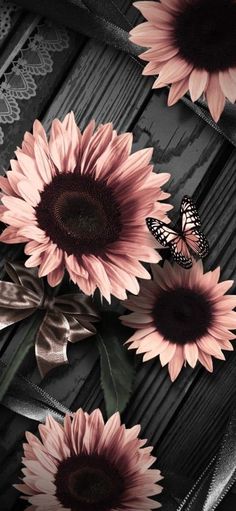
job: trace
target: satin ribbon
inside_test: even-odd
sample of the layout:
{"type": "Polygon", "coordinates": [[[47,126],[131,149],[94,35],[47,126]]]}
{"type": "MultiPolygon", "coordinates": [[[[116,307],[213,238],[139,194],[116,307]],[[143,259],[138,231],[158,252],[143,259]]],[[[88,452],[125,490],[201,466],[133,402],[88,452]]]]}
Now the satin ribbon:
{"type": "Polygon", "coordinates": [[[225,496],[233,486],[236,481],[236,403],[235,403],[218,453],[211,461],[205,470],[178,508],[177,511],[215,511],[225,496]]]}
{"type": "MultiPolygon", "coordinates": [[[[136,57],[146,49],[132,43],[129,39],[129,32],[132,27],[127,18],[116,5],[114,0],[49,0],[22,0],[15,0],[15,3],[29,10],[48,17],[56,23],[63,24],[76,31],[129,54],[142,67],[141,61],[136,57]]],[[[207,105],[204,101],[200,100],[194,104],[187,94],[181,100],[216,131],[236,147],[236,106],[228,102],[219,122],[215,123],[209,113],[207,105]]]]}
{"type": "Polygon", "coordinates": [[[67,354],[67,342],[74,343],[96,334],[96,329],[92,323],[98,321],[99,317],[90,299],[81,293],[68,294],[51,297],[47,296],[45,292],[43,280],[37,277],[36,270],[32,269],[27,269],[23,264],[17,263],[7,263],[5,267],[8,274],[12,282],[0,281],[0,330],[1,330],[30,316],[38,310],[45,310],[45,315],[36,335],[35,348],[35,353],[40,374],[44,377],[51,369],[57,366],[68,363],[67,354]]]}
{"type": "MultiPolygon", "coordinates": [[[[59,422],[63,422],[65,414],[71,414],[72,412],[47,393],[40,387],[36,385],[29,380],[18,374],[16,374],[9,387],[1,403],[3,405],[15,413],[35,421],[44,423],[47,416],[50,415],[59,422]]],[[[6,364],[0,361],[0,379],[7,368],[6,364]]]]}

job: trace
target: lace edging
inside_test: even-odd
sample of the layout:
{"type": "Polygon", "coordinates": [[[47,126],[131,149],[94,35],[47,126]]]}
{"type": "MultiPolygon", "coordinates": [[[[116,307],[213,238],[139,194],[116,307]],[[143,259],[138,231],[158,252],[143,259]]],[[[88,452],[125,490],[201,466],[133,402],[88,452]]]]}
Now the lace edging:
{"type": "MultiPolygon", "coordinates": [[[[53,61],[51,53],[62,51],[69,47],[69,36],[65,28],[57,27],[53,26],[50,22],[46,22],[37,26],[35,34],[29,38],[25,46],[21,49],[9,68],[4,74],[0,82],[0,124],[11,124],[20,119],[21,111],[18,102],[20,100],[27,100],[36,95],[37,89],[36,76],[44,76],[53,71],[53,61]]],[[[3,130],[0,125],[0,146],[4,141],[4,135],[3,130]]]]}

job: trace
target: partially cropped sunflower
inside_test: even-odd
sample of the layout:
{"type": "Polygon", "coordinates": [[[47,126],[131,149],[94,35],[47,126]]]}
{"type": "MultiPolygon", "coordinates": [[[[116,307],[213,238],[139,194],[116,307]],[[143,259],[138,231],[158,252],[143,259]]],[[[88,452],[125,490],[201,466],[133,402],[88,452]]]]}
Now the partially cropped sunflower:
{"type": "Polygon", "coordinates": [[[133,3],[143,15],[147,21],[134,28],[131,32],[131,40],[136,43],[149,49],[139,56],[148,62],[143,72],[144,75],[158,75],[152,88],[158,88],[171,84],[168,102],[169,107],[177,102],[188,90],[193,101],[197,100],[203,95],[207,101],[213,119],[218,122],[225,105],[226,98],[234,104],[236,97],[236,0],[161,0],[159,1],[140,1],[133,3]]]}
{"type": "Polygon", "coordinates": [[[23,494],[22,498],[28,501],[27,511],[150,511],[161,507],[160,503],[153,500],[153,496],[160,494],[163,488],[158,484],[162,477],[159,470],[150,468],[156,459],[151,455],[152,448],[145,446],[146,440],[139,440],[140,425],[129,429],[121,424],[119,413],[113,415],[105,424],[101,413],[98,409],[89,415],[80,409],[72,416],[66,415],[63,427],[50,416],[46,419],[46,424],[39,425],[40,439],[27,431],[26,435],[27,443],[24,444],[23,471],[24,476],[22,483],[14,486],[23,494]]]}

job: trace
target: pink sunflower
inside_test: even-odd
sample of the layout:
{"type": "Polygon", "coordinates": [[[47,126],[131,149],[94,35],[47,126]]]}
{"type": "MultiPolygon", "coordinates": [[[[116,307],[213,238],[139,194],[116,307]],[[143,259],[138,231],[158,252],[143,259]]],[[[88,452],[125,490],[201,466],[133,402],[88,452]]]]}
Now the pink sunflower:
{"type": "Polygon", "coordinates": [[[229,329],[236,329],[236,313],[232,310],[236,305],[236,296],[230,295],[223,296],[233,284],[233,280],[219,283],[220,272],[219,268],[204,274],[202,262],[197,261],[190,270],[185,270],[176,264],[165,262],[163,268],[158,265],[152,266],[153,280],[147,283],[143,283],[138,297],[133,297],[125,303],[126,307],[133,312],[128,315],[121,316],[122,323],[137,330],[127,342],[130,343],[129,349],[136,349],[138,353],[144,353],[143,362],[159,356],[162,367],[168,364],[169,373],[172,381],[176,379],[184,365],[188,362],[191,367],[195,367],[198,360],[208,371],[213,372],[212,356],[224,361],[225,357],[221,350],[233,350],[231,342],[236,337],[229,329]]]}
{"type": "Polygon", "coordinates": [[[100,125],[94,133],[95,125],[92,121],[82,134],[76,124],[73,113],[69,113],[61,123],[58,119],[53,120],[49,142],[43,128],[39,121],[34,122],[33,135],[26,132],[21,149],[16,150],[17,160],[11,160],[11,170],[7,172],[7,177],[0,177],[0,183],[3,193],[1,199],[3,204],[0,208],[0,220],[9,225],[0,236],[0,241],[7,243],[26,243],[25,253],[30,256],[26,262],[27,267],[39,267],[39,277],[47,276],[50,285],[55,286],[61,282],[66,268],[74,284],[78,285],[85,294],[92,295],[97,287],[109,302],[111,293],[121,299],[127,298],[126,289],[135,294],[139,292],[139,285],[136,277],[149,278],[149,274],[139,261],[153,262],[161,260],[159,254],[155,251],[156,243],[146,227],[145,217],[153,215],[163,220],[171,206],[161,202],[170,195],[162,191],[161,186],[169,180],[169,174],[154,174],[150,161],[153,149],[147,148],[131,154],[132,134],[128,132],[118,136],[111,124],[100,125]]]}
{"type": "Polygon", "coordinates": [[[80,409],[72,416],[67,415],[64,420],[64,427],[60,425],[51,417],[46,418],[46,424],[39,426],[41,441],[31,433],[26,433],[27,443],[24,444],[23,472],[24,476],[22,484],[15,484],[15,488],[24,494],[23,498],[31,504],[26,511],[124,511],[148,511],[162,507],[159,503],[150,498],[161,493],[162,489],[157,483],[162,479],[159,469],[149,469],[156,459],[151,455],[152,447],[144,447],[146,440],[139,440],[140,425],[127,430],[120,422],[120,415],[116,412],[105,425],[101,413],[98,409],[89,415],[80,409]]]}
{"type": "Polygon", "coordinates": [[[148,63],[143,71],[143,75],[159,75],[152,88],[159,88],[171,84],[168,101],[169,106],[174,104],[189,90],[192,101],[197,101],[203,94],[207,102],[213,119],[218,122],[225,105],[226,98],[234,104],[236,97],[236,0],[160,0],[160,2],[150,1],[142,1],[133,3],[148,21],[137,26],[130,32],[132,41],[149,49],[139,56],[148,63]]]}

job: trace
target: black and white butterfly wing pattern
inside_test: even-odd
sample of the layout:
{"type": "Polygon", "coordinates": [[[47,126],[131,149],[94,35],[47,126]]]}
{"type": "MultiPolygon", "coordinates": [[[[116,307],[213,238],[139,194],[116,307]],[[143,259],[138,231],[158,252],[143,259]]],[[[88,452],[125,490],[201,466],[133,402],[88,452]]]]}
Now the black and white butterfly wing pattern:
{"type": "Polygon", "coordinates": [[[192,266],[192,260],[190,252],[188,247],[184,239],[179,235],[178,236],[175,241],[171,243],[170,247],[171,255],[174,261],[178,264],[185,269],[190,269],[192,266]]]}
{"type": "Polygon", "coordinates": [[[178,234],[163,222],[159,220],[152,218],[147,218],[147,220],[146,220],[148,228],[153,235],[164,248],[168,248],[171,242],[173,242],[178,236],[178,234]]]}
{"type": "Polygon", "coordinates": [[[185,228],[185,226],[191,227],[201,227],[201,221],[196,207],[191,197],[187,196],[184,196],[181,203],[180,212],[182,219],[182,231],[184,234],[185,228]]]}
{"type": "Polygon", "coordinates": [[[195,205],[193,201],[189,196],[185,196],[182,201],[181,205],[182,225],[182,233],[184,240],[185,238],[186,243],[193,253],[197,255],[201,258],[203,258],[207,256],[209,252],[209,247],[208,242],[204,234],[199,230],[201,223],[200,218],[195,205]]]}
{"type": "Polygon", "coordinates": [[[192,267],[192,261],[188,247],[186,243],[182,237],[167,225],[161,221],[153,218],[147,218],[147,225],[150,231],[153,235],[164,248],[168,248],[170,249],[173,260],[184,268],[187,269],[192,267]]]}

